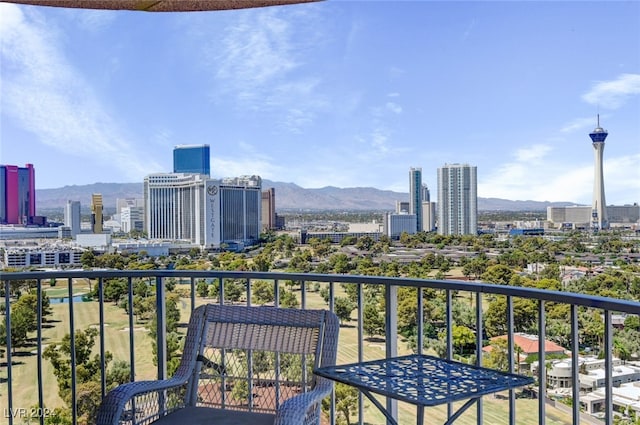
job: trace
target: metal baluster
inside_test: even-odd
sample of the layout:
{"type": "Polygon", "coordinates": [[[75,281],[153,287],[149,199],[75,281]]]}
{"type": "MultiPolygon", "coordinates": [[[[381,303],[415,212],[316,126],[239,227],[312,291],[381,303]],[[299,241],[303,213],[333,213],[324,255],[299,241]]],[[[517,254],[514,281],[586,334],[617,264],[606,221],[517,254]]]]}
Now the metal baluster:
{"type": "MultiPolygon", "coordinates": [[[[452,291],[447,289],[445,292],[446,298],[446,316],[445,320],[446,326],[446,355],[448,360],[451,360],[453,356],[452,333],[453,322],[452,295],[452,291]]],[[[451,418],[453,414],[453,405],[450,401],[447,405],[447,418],[451,418]]]]}
{"type": "Polygon", "coordinates": [[[612,358],[613,342],[612,314],[610,310],[604,310],[604,341],[605,363],[605,423],[609,424],[613,422],[613,360],[612,358]]]}
{"type": "MultiPolygon", "coordinates": [[[[330,407],[331,405],[330,414],[330,424],[335,425],[336,418],[335,411],[336,406],[335,389],[335,385],[331,392],[330,397],[330,407]]],[[[331,281],[328,283],[329,287],[329,310],[335,313],[335,292],[334,283],[335,282],[331,281]]]]}
{"type": "MultiPolygon", "coordinates": [[[[424,305],[423,288],[416,288],[417,292],[417,341],[416,339],[417,347],[417,353],[422,355],[423,351],[424,321],[424,305]]],[[[424,421],[424,406],[420,405],[416,405],[417,421],[417,425],[423,425],[424,421]]]]}
{"type": "MultiPolygon", "coordinates": [[[[100,347],[99,351],[100,355],[101,377],[101,395],[103,399],[106,394],[106,369],[105,346],[104,314],[104,289],[103,280],[101,277],[98,284],[99,312],[99,327],[100,333],[99,337],[100,347]]],[[[129,310],[131,310],[132,304],[129,305],[129,310]]],[[[132,332],[132,329],[129,330],[132,332]]]]}
{"type": "MultiPolygon", "coordinates": [[[[478,292],[476,294],[476,364],[478,367],[482,367],[483,348],[483,324],[482,301],[482,293],[478,292]]],[[[477,423],[482,425],[483,421],[483,398],[481,397],[476,401],[477,415],[477,423]]]]}
{"type": "MultiPolygon", "coordinates": [[[[364,289],[364,285],[358,282],[357,287],[358,291],[357,304],[358,302],[357,311],[357,326],[358,348],[358,362],[364,362],[364,333],[363,329],[364,289]]],[[[358,411],[359,425],[363,425],[364,417],[364,399],[362,393],[358,391],[358,411]]]]}
{"type": "Polygon", "coordinates": [[[13,384],[12,375],[12,353],[13,349],[11,341],[11,333],[10,294],[10,280],[5,280],[5,316],[6,338],[6,343],[7,351],[6,349],[7,365],[7,380],[9,425],[13,425],[13,399],[12,382],[13,384]]]}
{"type": "MultiPolygon", "coordinates": [[[[397,297],[398,287],[395,285],[387,285],[385,289],[385,304],[386,316],[385,318],[386,358],[397,357],[397,303],[398,299],[397,297]]],[[[397,423],[398,413],[397,401],[387,396],[386,401],[387,410],[397,423]]]]}
{"type": "Polygon", "coordinates": [[[539,424],[544,425],[546,422],[546,384],[547,380],[546,371],[546,352],[545,348],[546,332],[546,319],[545,304],[543,300],[539,300],[539,312],[538,310],[539,321],[538,325],[539,331],[539,348],[538,346],[539,353],[538,357],[539,365],[539,392],[538,396],[539,412],[539,424]]]}
{"type": "MultiPolygon", "coordinates": [[[[42,323],[43,319],[42,310],[42,283],[41,279],[37,279],[37,366],[38,388],[38,406],[41,412],[43,412],[44,405],[44,401],[42,383],[42,323]]],[[[40,425],[44,425],[45,414],[38,415],[40,425]]]]}
{"type": "Polygon", "coordinates": [[[75,340],[75,330],[73,306],[72,278],[68,278],[69,311],[70,341],[71,369],[71,395],[72,417],[72,421],[73,425],[77,425],[77,408],[76,385],[76,363],[75,340]]]}
{"type": "Polygon", "coordinates": [[[578,309],[576,305],[571,305],[571,347],[572,357],[571,361],[572,367],[572,389],[573,405],[572,403],[573,421],[572,421],[574,425],[579,425],[580,421],[580,409],[579,396],[580,392],[579,371],[579,337],[578,326],[579,322],[578,317],[578,309]]]}
{"type": "Polygon", "coordinates": [[[134,332],[134,317],[133,294],[133,284],[132,279],[130,276],[128,279],[128,296],[129,310],[128,314],[129,328],[129,341],[130,351],[129,355],[130,363],[130,382],[135,381],[135,365],[134,332]]]}
{"type": "MultiPolygon", "coordinates": [[[[508,369],[510,373],[514,373],[514,351],[515,347],[514,340],[514,324],[513,301],[512,296],[507,296],[507,331],[508,335],[507,342],[508,348],[507,346],[508,369]]],[[[515,423],[515,395],[514,390],[510,389],[509,392],[509,424],[514,425],[515,423]]]]}

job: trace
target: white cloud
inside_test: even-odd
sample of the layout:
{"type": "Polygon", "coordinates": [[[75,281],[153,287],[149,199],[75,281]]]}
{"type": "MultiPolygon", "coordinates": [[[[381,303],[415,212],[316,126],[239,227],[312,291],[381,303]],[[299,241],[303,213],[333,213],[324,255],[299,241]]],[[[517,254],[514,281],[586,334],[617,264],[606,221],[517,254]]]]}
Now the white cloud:
{"type": "Polygon", "coordinates": [[[91,33],[97,33],[101,32],[110,26],[117,16],[118,11],[104,10],[78,9],[71,10],[69,9],[62,9],[66,12],[66,16],[72,21],[77,22],[78,26],[84,30],[91,33]]]}
{"type": "MultiPolygon", "coordinates": [[[[478,196],[517,200],[556,201],[566,201],[590,205],[593,193],[594,163],[586,162],[568,168],[561,158],[550,156],[544,158],[536,155],[530,156],[520,151],[515,162],[500,164],[485,177],[479,170],[478,196]]],[[[617,204],[640,202],[640,170],[637,166],[640,161],[640,154],[604,159],[604,179],[607,204],[617,204]]]]}
{"type": "Polygon", "coordinates": [[[235,177],[243,175],[257,175],[263,178],[279,181],[286,176],[285,170],[271,162],[267,157],[255,156],[243,156],[239,159],[236,155],[233,158],[217,156],[211,158],[211,167],[212,177],[216,178],[235,177]]]}
{"type": "Polygon", "coordinates": [[[403,108],[399,105],[393,102],[387,102],[386,104],[386,108],[392,112],[396,114],[400,114],[403,112],[403,108]]]}
{"type": "Polygon", "coordinates": [[[36,134],[41,143],[49,145],[66,154],[72,154],[117,167],[122,175],[137,179],[142,176],[158,169],[156,164],[136,154],[112,118],[103,108],[81,74],[72,67],[58,43],[56,34],[49,29],[55,25],[44,20],[35,9],[23,9],[14,5],[1,4],[0,13],[3,17],[0,32],[0,37],[3,41],[2,58],[3,73],[2,94],[4,107],[2,113],[13,117],[26,130],[36,134]]]}
{"type": "Polygon", "coordinates": [[[585,93],[581,98],[589,104],[597,105],[611,109],[616,109],[623,105],[629,97],[640,94],[640,74],[622,74],[617,79],[609,81],[602,81],[595,84],[589,92],[585,93]]]}
{"type": "Polygon", "coordinates": [[[542,144],[536,144],[529,147],[518,149],[515,154],[516,160],[520,162],[537,162],[541,160],[553,149],[551,146],[542,144]]]}
{"type": "Polygon", "coordinates": [[[565,133],[569,133],[585,129],[594,129],[597,123],[595,117],[590,117],[588,118],[578,118],[568,122],[561,127],[560,132],[565,133]]]}
{"type": "Polygon", "coordinates": [[[276,125],[287,132],[298,133],[314,122],[318,113],[327,109],[330,104],[321,90],[322,78],[312,70],[308,72],[308,48],[319,49],[322,45],[321,28],[317,28],[312,7],[303,12],[295,11],[289,12],[279,7],[246,11],[239,14],[233,24],[226,28],[221,42],[205,30],[192,32],[198,39],[197,45],[205,44],[204,67],[213,71],[215,87],[213,97],[214,101],[219,101],[222,96],[233,99],[238,109],[250,109],[273,114],[276,125]],[[299,37],[300,27],[305,29],[305,37],[299,37]],[[299,25],[301,20],[308,24],[299,25]]]}

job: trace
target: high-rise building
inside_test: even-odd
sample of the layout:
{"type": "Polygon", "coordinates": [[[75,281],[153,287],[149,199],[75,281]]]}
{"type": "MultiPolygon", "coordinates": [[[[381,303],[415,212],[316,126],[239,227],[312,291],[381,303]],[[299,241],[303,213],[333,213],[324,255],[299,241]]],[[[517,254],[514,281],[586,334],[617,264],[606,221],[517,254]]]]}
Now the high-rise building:
{"type": "Polygon", "coordinates": [[[258,176],[243,176],[235,178],[207,181],[207,195],[206,206],[208,226],[206,244],[214,247],[218,247],[224,244],[230,247],[235,246],[239,247],[256,243],[259,238],[261,230],[262,179],[258,176]]]}
{"type": "Polygon", "coordinates": [[[72,238],[81,232],[81,205],[79,201],[74,201],[68,200],[65,206],[64,213],[64,226],[70,228],[70,235],[72,238]]]}
{"type": "Polygon", "coordinates": [[[144,231],[144,207],[140,206],[141,207],[134,206],[130,207],[128,206],[120,209],[120,218],[121,230],[126,233],[133,231],[144,231]]]}
{"type": "Polygon", "coordinates": [[[144,220],[147,234],[150,239],[176,240],[186,240],[204,246],[205,238],[205,215],[204,192],[205,184],[208,178],[201,174],[165,173],[158,173],[145,177],[144,184],[145,216],[144,220]]]}
{"type": "Polygon", "coordinates": [[[427,185],[426,184],[422,184],[422,202],[430,202],[430,191],[427,185]]]}
{"type": "Polygon", "coordinates": [[[466,164],[446,164],[445,166],[438,168],[438,200],[437,204],[438,216],[438,233],[442,235],[462,235],[466,234],[473,235],[477,234],[477,167],[466,164]]]}
{"type": "Polygon", "coordinates": [[[102,195],[97,193],[92,195],[92,199],[91,208],[92,214],[91,225],[92,233],[97,234],[103,233],[103,226],[104,222],[103,211],[103,204],[102,195]]]}
{"type": "Polygon", "coordinates": [[[271,230],[276,229],[275,197],[275,188],[269,188],[269,189],[262,191],[262,203],[261,207],[262,221],[262,226],[263,230],[271,230]]]}
{"type": "Polygon", "coordinates": [[[601,229],[607,229],[609,226],[607,215],[605,196],[603,172],[603,153],[606,139],[608,132],[600,127],[599,118],[598,114],[597,122],[597,126],[589,135],[591,139],[594,150],[594,185],[592,205],[592,228],[596,230],[601,229]]]}
{"type": "Polygon", "coordinates": [[[383,228],[384,226],[384,233],[393,240],[398,240],[403,233],[412,234],[416,234],[416,216],[413,214],[409,214],[405,213],[386,213],[384,219],[383,228]]]}
{"type": "Polygon", "coordinates": [[[144,198],[116,198],[116,214],[120,214],[124,208],[129,207],[144,207],[144,198]]]}
{"type": "Polygon", "coordinates": [[[436,209],[436,203],[428,201],[423,201],[422,205],[423,223],[423,231],[428,232],[435,230],[435,226],[437,214],[436,209]]]}
{"type": "Polygon", "coordinates": [[[396,201],[396,208],[395,212],[398,214],[404,213],[407,214],[409,213],[409,202],[405,201],[396,201]]]}
{"type": "Polygon", "coordinates": [[[36,216],[35,172],[35,170],[32,164],[26,164],[24,168],[12,165],[0,165],[0,223],[9,224],[31,224],[36,216]]]}
{"type": "Polygon", "coordinates": [[[174,147],[173,154],[173,173],[192,173],[203,174],[209,177],[210,173],[210,150],[209,145],[205,144],[206,145],[179,145],[174,147]]]}
{"type": "Polygon", "coordinates": [[[248,245],[258,241],[261,230],[261,179],[257,176],[245,176],[232,179],[214,180],[200,174],[174,173],[162,173],[146,176],[144,183],[145,215],[145,226],[149,239],[184,240],[206,247],[218,248],[223,245],[248,245]]]}
{"type": "Polygon", "coordinates": [[[416,230],[421,232],[423,227],[422,220],[422,197],[423,193],[422,176],[422,169],[411,167],[409,174],[410,181],[409,192],[409,214],[416,215],[416,230]]]}

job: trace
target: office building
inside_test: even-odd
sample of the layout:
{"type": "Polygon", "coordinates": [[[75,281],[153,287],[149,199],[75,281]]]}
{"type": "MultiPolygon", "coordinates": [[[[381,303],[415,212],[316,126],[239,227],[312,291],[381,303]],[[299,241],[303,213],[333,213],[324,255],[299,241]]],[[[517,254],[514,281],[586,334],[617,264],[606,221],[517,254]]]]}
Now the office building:
{"type": "Polygon", "coordinates": [[[270,188],[262,191],[261,203],[262,201],[261,210],[262,230],[264,231],[269,230],[273,230],[277,228],[276,224],[275,201],[275,188],[270,188]]]}
{"type": "Polygon", "coordinates": [[[442,235],[477,235],[477,167],[466,164],[446,164],[445,166],[438,168],[438,200],[437,204],[438,216],[438,233],[442,235]]]}
{"type": "Polygon", "coordinates": [[[594,149],[594,184],[592,206],[592,227],[594,230],[607,229],[609,226],[607,215],[605,196],[603,172],[603,155],[605,143],[608,133],[607,131],[600,127],[599,118],[598,114],[597,122],[597,126],[589,135],[592,141],[592,145],[594,149]]]}
{"type": "Polygon", "coordinates": [[[422,176],[422,169],[411,167],[409,174],[410,185],[409,186],[409,214],[416,216],[416,231],[421,231],[423,226],[422,221],[422,197],[423,193],[422,176]]]}
{"type": "Polygon", "coordinates": [[[68,200],[65,206],[64,213],[64,226],[69,228],[70,232],[70,237],[73,238],[81,232],[81,205],[79,201],[74,201],[68,200]]]}
{"type": "Polygon", "coordinates": [[[32,164],[26,164],[24,168],[12,165],[0,165],[0,224],[20,224],[22,225],[33,224],[36,214],[35,170],[32,164]]]}
{"type": "Polygon", "coordinates": [[[209,145],[179,145],[174,147],[173,154],[173,173],[191,173],[210,175],[210,150],[209,145]]]}

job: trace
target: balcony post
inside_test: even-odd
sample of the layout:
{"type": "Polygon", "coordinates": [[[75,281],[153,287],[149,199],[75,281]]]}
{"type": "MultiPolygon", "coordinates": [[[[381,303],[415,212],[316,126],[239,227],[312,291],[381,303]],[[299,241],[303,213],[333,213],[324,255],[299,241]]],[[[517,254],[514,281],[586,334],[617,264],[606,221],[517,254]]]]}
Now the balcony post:
{"type": "MultiPolygon", "coordinates": [[[[13,413],[12,369],[12,354],[13,348],[11,342],[11,329],[10,288],[11,280],[5,280],[5,318],[6,340],[7,375],[7,383],[8,411],[13,413]]],[[[9,425],[13,425],[13,415],[9,415],[9,425]]]]}
{"type": "MultiPolygon", "coordinates": [[[[398,297],[397,299],[398,287],[395,285],[387,285],[385,292],[385,310],[386,315],[385,320],[385,334],[386,357],[388,358],[397,356],[397,341],[398,337],[397,316],[397,307],[398,297]]],[[[391,416],[397,421],[398,415],[397,401],[387,397],[386,407],[391,416]]]]}
{"type": "Polygon", "coordinates": [[[158,380],[162,380],[166,379],[167,372],[166,363],[167,359],[166,358],[166,313],[165,290],[162,278],[157,276],[156,279],[156,308],[157,322],[156,337],[157,359],[157,370],[158,380]]]}
{"type": "Polygon", "coordinates": [[[605,364],[605,369],[608,373],[605,373],[605,421],[607,424],[612,423],[614,418],[613,413],[613,361],[612,357],[613,345],[613,338],[612,315],[611,310],[606,310],[603,312],[604,316],[604,342],[605,364]]]}

